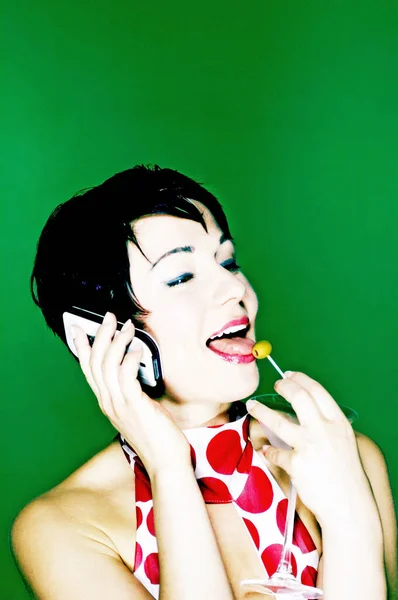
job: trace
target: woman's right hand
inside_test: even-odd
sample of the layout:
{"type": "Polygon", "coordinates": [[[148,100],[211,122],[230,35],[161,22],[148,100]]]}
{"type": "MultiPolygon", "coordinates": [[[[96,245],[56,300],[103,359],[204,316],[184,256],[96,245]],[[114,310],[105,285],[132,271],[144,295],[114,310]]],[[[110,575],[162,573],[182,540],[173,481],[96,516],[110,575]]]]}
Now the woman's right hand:
{"type": "Polygon", "coordinates": [[[92,348],[86,334],[80,327],[74,326],[74,341],[81,367],[86,379],[97,399],[101,410],[104,414],[132,447],[142,461],[150,477],[162,470],[191,467],[190,448],[186,437],[165,408],[158,402],[143,392],[137,377],[142,351],[130,351],[125,355],[126,347],[134,339],[135,329],[130,319],[116,336],[116,316],[108,312],[97,332],[92,348]]]}

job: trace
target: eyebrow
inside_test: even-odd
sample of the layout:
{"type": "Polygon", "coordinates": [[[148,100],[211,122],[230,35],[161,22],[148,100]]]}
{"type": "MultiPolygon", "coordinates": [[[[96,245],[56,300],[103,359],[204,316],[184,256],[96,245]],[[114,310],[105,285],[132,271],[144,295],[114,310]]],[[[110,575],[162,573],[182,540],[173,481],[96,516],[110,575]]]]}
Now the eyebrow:
{"type": "MultiPolygon", "coordinates": [[[[179,253],[194,253],[196,249],[192,246],[185,246],[181,247],[178,247],[171,250],[162,255],[156,262],[151,265],[151,272],[155,268],[160,261],[172,255],[179,253]]],[[[233,238],[228,236],[223,232],[220,237],[219,243],[221,246],[224,242],[229,241],[233,242],[233,238]]]]}

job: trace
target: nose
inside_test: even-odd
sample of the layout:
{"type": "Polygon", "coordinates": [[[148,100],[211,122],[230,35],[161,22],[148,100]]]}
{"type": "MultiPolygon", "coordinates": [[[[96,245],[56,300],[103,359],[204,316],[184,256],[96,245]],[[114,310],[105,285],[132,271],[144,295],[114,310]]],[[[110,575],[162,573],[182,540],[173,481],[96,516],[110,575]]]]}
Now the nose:
{"type": "Polygon", "coordinates": [[[215,295],[218,303],[224,304],[231,300],[240,303],[246,295],[247,289],[246,282],[239,277],[238,274],[227,270],[223,267],[219,265],[219,271],[215,277],[216,284],[215,285],[215,295]]]}

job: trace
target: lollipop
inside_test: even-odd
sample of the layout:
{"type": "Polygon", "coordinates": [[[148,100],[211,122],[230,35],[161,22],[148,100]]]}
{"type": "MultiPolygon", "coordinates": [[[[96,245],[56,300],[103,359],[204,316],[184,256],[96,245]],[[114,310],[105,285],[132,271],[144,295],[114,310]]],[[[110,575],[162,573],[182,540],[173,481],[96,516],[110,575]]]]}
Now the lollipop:
{"type": "Polygon", "coordinates": [[[268,358],[268,359],[280,375],[285,378],[284,374],[275,362],[270,355],[272,351],[272,344],[268,341],[265,340],[257,342],[252,349],[252,353],[256,359],[261,359],[268,358]]]}

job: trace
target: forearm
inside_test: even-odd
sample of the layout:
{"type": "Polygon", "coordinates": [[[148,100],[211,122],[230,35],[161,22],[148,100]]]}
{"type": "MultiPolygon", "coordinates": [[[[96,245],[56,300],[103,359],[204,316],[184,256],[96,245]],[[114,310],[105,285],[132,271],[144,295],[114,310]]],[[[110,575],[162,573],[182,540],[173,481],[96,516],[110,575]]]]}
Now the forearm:
{"type": "Polygon", "coordinates": [[[387,594],[383,552],[383,538],[381,525],[377,512],[372,510],[367,513],[346,515],[333,525],[329,525],[322,528],[323,551],[323,580],[324,600],[386,600],[387,594]]]}
{"type": "Polygon", "coordinates": [[[213,530],[208,516],[203,498],[192,470],[188,468],[183,471],[169,471],[154,475],[151,481],[154,504],[154,517],[159,556],[160,576],[160,600],[203,600],[203,598],[217,598],[217,600],[233,600],[233,594],[224,567],[213,530]]]}

